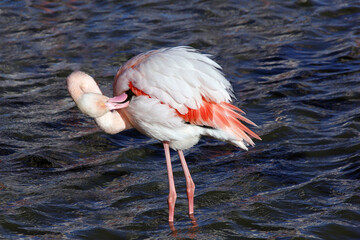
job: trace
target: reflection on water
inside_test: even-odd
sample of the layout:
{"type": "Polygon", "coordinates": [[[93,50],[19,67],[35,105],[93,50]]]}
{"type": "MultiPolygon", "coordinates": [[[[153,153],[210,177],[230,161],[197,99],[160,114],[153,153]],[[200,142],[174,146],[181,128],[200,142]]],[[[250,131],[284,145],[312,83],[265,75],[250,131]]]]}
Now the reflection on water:
{"type": "Polygon", "coordinates": [[[162,1],[45,1],[3,1],[0,6],[0,237],[6,239],[54,239],[58,238],[81,239],[159,239],[178,238],[203,239],[207,238],[222,239],[242,238],[247,239],[289,239],[295,237],[307,239],[359,239],[360,165],[359,112],[360,86],[359,82],[360,30],[359,24],[360,6],[357,1],[218,1],[197,1],[170,3],[162,1]],[[235,88],[236,102],[259,127],[258,131],[263,140],[246,153],[233,146],[205,137],[197,146],[185,152],[189,167],[196,185],[195,198],[195,217],[188,217],[185,183],[179,159],[173,156],[174,175],[178,193],[174,225],[168,225],[166,200],[168,193],[166,167],[162,145],[132,130],[111,136],[100,132],[92,120],[80,113],[67,93],[64,79],[74,70],[80,69],[94,76],[107,96],[111,96],[113,77],[120,65],[138,53],[161,47],[189,45],[211,54],[224,68],[224,72],[235,88]]]}
{"type": "MultiPolygon", "coordinates": [[[[191,223],[192,225],[188,227],[187,232],[187,237],[191,238],[192,239],[197,237],[197,232],[199,231],[199,227],[197,223],[197,221],[194,215],[192,214],[188,217],[190,217],[191,223]]],[[[183,236],[178,236],[178,230],[176,230],[176,228],[173,222],[169,222],[169,226],[172,232],[172,237],[177,238],[183,236]]]]}

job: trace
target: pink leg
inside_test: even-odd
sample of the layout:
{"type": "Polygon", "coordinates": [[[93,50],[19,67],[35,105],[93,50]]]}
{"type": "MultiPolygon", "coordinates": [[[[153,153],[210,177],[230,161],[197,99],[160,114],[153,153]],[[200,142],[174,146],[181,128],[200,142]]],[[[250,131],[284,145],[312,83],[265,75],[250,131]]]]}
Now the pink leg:
{"type": "Polygon", "coordinates": [[[178,150],[178,152],[181,162],[186,180],[187,192],[189,208],[189,213],[191,216],[194,212],[194,197],[195,185],[193,181],[190,173],[183,153],[182,150],[178,150]]]}
{"type": "Polygon", "coordinates": [[[168,176],[169,186],[168,204],[169,208],[169,222],[173,222],[174,220],[174,212],[175,204],[177,196],[175,188],[173,173],[171,163],[170,153],[169,144],[168,142],[163,142],[163,146],[164,146],[166,160],[168,176]]]}

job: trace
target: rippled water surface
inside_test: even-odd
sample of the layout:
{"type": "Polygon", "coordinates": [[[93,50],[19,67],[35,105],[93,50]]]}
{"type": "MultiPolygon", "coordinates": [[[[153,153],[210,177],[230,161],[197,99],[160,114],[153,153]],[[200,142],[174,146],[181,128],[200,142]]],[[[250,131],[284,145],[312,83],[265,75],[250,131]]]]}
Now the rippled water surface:
{"type": "Polygon", "coordinates": [[[277,1],[273,0],[240,1],[82,1],[1,1],[0,7],[0,238],[11,239],[212,239],[360,239],[360,23],[360,5],[358,1],[320,0],[277,1]],[[187,44],[209,54],[223,66],[226,76],[232,83],[237,98],[236,102],[260,128],[251,128],[263,138],[248,153],[226,143],[207,138],[185,153],[196,186],[195,199],[195,221],[188,218],[185,182],[178,156],[173,151],[173,165],[178,195],[175,212],[174,229],[170,228],[167,221],[167,202],[168,188],[166,167],[162,145],[132,130],[115,135],[108,135],[99,130],[92,119],[79,112],[66,90],[65,79],[74,70],[80,69],[94,76],[106,95],[111,95],[113,78],[119,66],[136,54],[153,49],[187,44]]]}

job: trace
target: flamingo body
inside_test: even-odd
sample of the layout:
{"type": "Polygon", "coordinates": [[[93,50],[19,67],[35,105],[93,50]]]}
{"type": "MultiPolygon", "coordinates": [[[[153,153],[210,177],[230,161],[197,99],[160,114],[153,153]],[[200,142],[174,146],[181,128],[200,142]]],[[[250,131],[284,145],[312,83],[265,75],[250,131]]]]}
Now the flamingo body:
{"type": "Polygon", "coordinates": [[[231,86],[220,71],[221,67],[206,55],[201,54],[189,47],[176,47],[154,50],[134,57],[118,70],[114,83],[114,97],[130,90],[135,95],[129,105],[128,109],[124,110],[134,127],[144,134],[161,141],[169,142],[171,148],[177,150],[190,148],[198,142],[201,135],[208,135],[224,141],[228,141],[246,150],[246,144],[255,144],[247,134],[258,139],[256,134],[240,123],[238,119],[254,124],[236,112],[241,110],[229,104],[233,95],[231,86]]]}
{"type": "Polygon", "coordinates": [[[231,85],[222,74],[220,66],[206,55],[201,54],[191,47],[175,47],[150,51],[139,55],[131,59],[120,68],[116,75],[113,87],[114,98],[103,96],[95,81],[87,74],[80,72],[74,72],[67,78],[68,90],[82,112],[94,118],[97,124],[106,132],[112,134],[134,127],[143,134],[163,142],[165,153],[168,173],[169,187],[169,222],[173,222],[176,194],[172,171],[169,147],[177,151],[186,177],[187,192],[189,204],[189,215],[193,214],[193,202],[195,186],[186,163],[182,150],[189,148],[198,143],[202,135],[210,136],[220,140],[229,142],[247,151],[247,145],[255,145],[251,138],[261,139],[240,121],[254,125],[254,123],[243,116],[243,111],[230,104],[233,94],[231,85]]]}

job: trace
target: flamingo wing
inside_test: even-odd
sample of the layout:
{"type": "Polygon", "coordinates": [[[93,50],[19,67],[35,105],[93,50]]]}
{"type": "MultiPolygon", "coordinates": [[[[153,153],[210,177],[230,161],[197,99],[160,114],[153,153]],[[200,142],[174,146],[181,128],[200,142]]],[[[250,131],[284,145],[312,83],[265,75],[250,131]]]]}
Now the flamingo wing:
{"type": "Polygon", "coordinates": [[[231,85],[224,77],[221,71],[221,67],[206,55],[198,53],[195,49],[188,47],[176,47],[172,48],[166,48],[148,52],[137,56],[125,64],[119,71],[115,79],[115,94],[119,94],[129,89],[129,83],[135,88],[169,105],[180,113],[185,114],[191,109],[198,109],[202,105],[203,99],[210,102],[220,103],[221,102],[230,102],[233,95],[231,85]]]}

